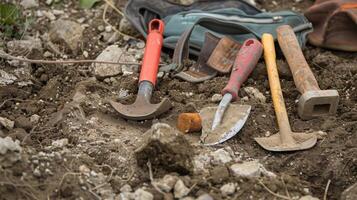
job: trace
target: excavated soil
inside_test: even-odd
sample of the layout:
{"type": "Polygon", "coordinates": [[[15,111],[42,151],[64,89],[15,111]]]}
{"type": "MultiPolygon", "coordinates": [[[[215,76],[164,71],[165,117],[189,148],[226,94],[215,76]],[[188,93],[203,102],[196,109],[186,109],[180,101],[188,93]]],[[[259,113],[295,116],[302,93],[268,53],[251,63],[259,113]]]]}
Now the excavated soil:
{"type": "MultiPolygon", "coordinates": [[[[150,184],[150,177],[146,170],[142,171],[136,165],[134,150],[140,148],[143,134],[156,122],[163,122],[175,127],[177,116],[183,112],[197,112],[203,108],[217,105],[210,100],[213,95],[219,93],[228,81],[228,77],[219,76],[199,84],[190,83],[168,77],[160,78],[153,96],[153,102],[159,102],[161,97],[167,97],[173,102],[173,108],[158,119],[151,121],[135,122],[122,119],[107,102],[110,98],[125,103],[133,103],[137,89],[137,72],[130,76],[116,76],[112,82],[97,81],[91,73],[89,64],[62,65],[32,64],[32,85],[22,87],[15,85],[0,86],[0,116],[15,121],[15,127],[22,127],[21,131],[0,129],[0,137],[9,136],[20,141],[23,149],[23,160],[10,167],[0,169],[0,199],[79,199],[101,199],[96,192],[103,186],[84,185],[78,177],[81,166],[85,165],[91,170],[103,173],[114,192],[119,193],[120,187],[127,183],[134,188],[150,184]],[[69,143],[65,149],[52,147],[54,141],[67,138],[69,143]],[[37,167],[42,171],[45,165],[52,173],[43,173],[36,177],[32,175],[37,167]],[[118,100],[116,95],[120,90],[128,90],[127,98],[118,100]],[[41,116],[39,123],[33,124],[27,119],[34,114],[41,116]]],[[[297,114],[297,101],[300,95],[295,86],[283,57],[278,54],[278,61],[282,87],[292,130],[298,132],[324,131],[328,134],[318,141],[317,145],[310,150],[288,153],[274,153],[264,150],[254,141],[254,137],[263,137],[278,132],[264,61],[260,60],[258,66],[243,87],[255,87],[266,97],[266,104],[252,98],[237,103],[248,104],[252,106],[250,115],[245,125],[239,134],[218,147],[230,147],[236,152],[245,151],[250,158],[258,159],[269,170],[280,175],[281,179],[273,179],[263,178],[259,180],[274,192],[294,196],[306,193],[302,188],[309,188],[313,196],[323,199],[328,182],[327,199],[339,199],[342,192],[357,181],[357,54],[326,50],[308,45],[304,53],[321,89],[336,89],[341,97],[336,116],[318,118],[306,121],[300,119],[297,114]]],[[[186,185],[195,185],[191,191],[194,196],[209,192],[215,199],[222,199],[219,188],[225,183],[236,181],[241,189],[233,197],[225,199],[280,199],[273,196],[255,180],[231,177],[226,166],[210,168],[210,175],[205,177],[180,174],[186,185]]],[[[268,10],[279,10],[294,7],[297,11],[302,11],[312,4],[312,0],[307,0],[300,3],[291,3],[292,1],[279,0],[274,3],[270,1],[257,1],[259,6],[268,10]]],[[[83,49],[89,50],[89,57],[94,59],[106,45],[90,38],[98,33],[95,29],[87,28],[84,34],[83,49]]],[[[30,31],[45,32],[48,23],[44,26],[34,25],[30,31]]],[[[0,64],[3,70],[13,70],[5,60],[0,60],[0,64]]],[[[165,197],[153,188],[148,187],[158,200],[165,197]]],[[[162,172],[153,169],[155,178],[171,172],[162,172]]],[[[119,21],[114,14],[109,17],[111,22],[117,25],[119,21]]],[[[75,6],[80,11],[69,18],[75,18],[86,14],[75,6]]],[[[249,95],[242,89],[238,96],[245,97],[249,95]]],[[[91,26],[102,23],[99,16],[91,26]]],[[[83,58],[83,56],[70,55],[70,58],[83,58]]],[[[189,137],[200,137],[196,133],[189,137]]],[[[40,8],[47,7],[42,2],[40,8]]],[[[150,153],[146,156],[156,156],[150,153]]],[[[125,40],[118,42],[125,44],[125,40]]]]}

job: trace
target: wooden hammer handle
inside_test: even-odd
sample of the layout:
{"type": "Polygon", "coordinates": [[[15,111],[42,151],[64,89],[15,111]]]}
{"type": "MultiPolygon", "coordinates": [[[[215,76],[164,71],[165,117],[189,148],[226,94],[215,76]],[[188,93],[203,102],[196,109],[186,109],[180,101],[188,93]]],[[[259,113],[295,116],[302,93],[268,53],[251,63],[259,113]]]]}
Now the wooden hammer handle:
{"type": "Polygon", "coordinates": [[[283,25],[277,28],[277,36],[278,42],[283,53],[288,63],[290,68],[293,75],[294,81],[297,88],[302,94],[308,91],[320,90],[319,86],[307,62],[299,45],[298,41],[294,32],[292,28],[288,25],[283,25]]]}

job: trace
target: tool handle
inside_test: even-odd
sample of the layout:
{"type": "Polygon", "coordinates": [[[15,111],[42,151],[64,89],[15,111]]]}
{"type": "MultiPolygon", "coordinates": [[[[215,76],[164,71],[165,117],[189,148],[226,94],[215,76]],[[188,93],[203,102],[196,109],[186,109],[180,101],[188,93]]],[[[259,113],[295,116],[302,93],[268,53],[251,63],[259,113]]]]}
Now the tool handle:
{"type": "Polygon", "coordinates": [[[270,88],[274,107],[278,123],[280,136],[283,143],[289,142],[290,143],[294,141],[291,135],[291,130],[286,109],[282,92],[276,63],[276,56],[273,36],[270,34],[264,33],[262,37],[262,41],[264,49],[264,56],[267,68],[268,75],[270,88]]]}
{"type": "Polygon", "coordinates": [[[297,88],[302,94],[308,91],[320,90],[319,86],[307,62],[299,45],[298,41],[294,32],[292,28],[288,25],[283,25],[277,28],[277,38],[280,46],[292,72],[295,84],[297,88]]]}
{"type": "Polygon", "coordinates": [[[263,49],[261,44],[258,40],[254,39],[247,39],[243,44],[236,57],[234,65],[232,69],[229,81],[225,88],[222,90],[222,94],[230,93],[232,96],[232,101],[236,100],[238,96],[238,92],[241,86],[246,80],[257,64],[262,54],[263,49]]]}
{"type": "Polygon", "coordinates": [[[144,54],[143,62],[141,68],[139,83],[143,81],[147,81],[149,82],[154,86],[156,83],[159,64],[160,60],[161,50],[163,43],[164,22],[158,19],[153,19],[155,20],[150,21],[148,34],[146,42],[146,46],[144,54]]]}

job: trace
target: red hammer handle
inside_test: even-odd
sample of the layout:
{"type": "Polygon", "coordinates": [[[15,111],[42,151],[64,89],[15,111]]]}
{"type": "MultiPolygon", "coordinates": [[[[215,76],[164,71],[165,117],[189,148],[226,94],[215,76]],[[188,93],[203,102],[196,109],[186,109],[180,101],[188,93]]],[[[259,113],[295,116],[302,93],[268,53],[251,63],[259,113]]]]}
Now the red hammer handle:
{"type": "Polygon", "coordinates": [[[262,45],[258,40],[254,39],[249,39],[244,42],[244,43],[238,53],[233,67],[232,70],[229,81],[225,88],[222,90],[222,94],[230,93],[232,96],[232,101],[236,100],[238,96],[238,92],[241,86],[246,80],[257,64],[262,54],[263,49],[262,45]]]}
{"type": "Polygon", "coordinates": [[[156,83],[157,76],[159,65],[160,60],[161,50],[163,43],[164,22],[158,19],[153,19],[155,20],[150,21],[148,34],[146,42],[146,46],[144,54],[143,62],[141,68],[139,83],[143,81],[147,81],[151,82],[154,86],[156,83]]]}

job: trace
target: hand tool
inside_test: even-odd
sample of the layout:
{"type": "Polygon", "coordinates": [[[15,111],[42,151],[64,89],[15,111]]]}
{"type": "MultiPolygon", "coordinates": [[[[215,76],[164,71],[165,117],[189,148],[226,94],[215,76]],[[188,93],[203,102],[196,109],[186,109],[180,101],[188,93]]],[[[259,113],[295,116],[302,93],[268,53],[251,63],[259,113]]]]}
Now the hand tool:
{"type": "Polygon", "coordinates": [[[280,84],[279,77],[276,64],[276,57],[273,36],[270,34],[263,34],[262,39],[264,50],[264,56],[267,68],[270,88],[275,111],[278,123],[279,128],[279,132],[269,137],[255,138],[256,142],[265,149],[271,151],[294,151],[308,149],[312,147],[316,144],[317,140],[316,133],[311,133],[309,134],[292,132],[290,126],[288,117],[280,84]]]}
{"type": "MultiPolygon", "coordinates": [[[[254,39],[247,39],[243,44],[236,57],[231,73],[229,81],[225,88],[222,90],[223,98],[220,103],[214,116],[211,129],[209,132],[203,131],[203,135],[202,140],[205,145],[213,145],[221,143],[229,139],[238,133],[245,123],[250,113],[251,107],[250,105],[231,105],[235,112],[235,119],[233,127],[226,127],[226,125],[221,125],[221,122],[229,114],[231,116],[229,113],[225,114],[227,108],[228,108],[231,101],[235,101],[238,97],[238,92],[241,86],[245,81],[253,70],[257,64],[262,53],[262,45],[258,40],[254,39]]],[[[206,111],[201,112],[205,113],[206,111]]]]}
{"type": "Polygon", "coordinates": [[[112,101],[109,102],[114,108],[123,118],[135,120],[141,120],[150,119],[154,118],[170,109],[171,105],[170,101],[165,97],[160,103],[156,104],[151,104],[150,101],[152,95],[152,91],[156,83],[158,69],[163,41],[164,24],[161,20],[155,19],[149,23],[149,28],[144,55],[143,61],[140,74],[138,94],[136,100],[133,104],[129,105],[125,105],[112,101]]]}
{"type": "Polygon", "coordinates": [[[338,105],[339,99],[339,95],[337,90],[321,90],[307,62],[300,47],[295,34],[292,29],[289,25],[284,25],[277,28],[277,36],[279,44],[288,63],[290,67],[294,80],[296,86],[299,91],[302,95],[299,100],[298,107],[298,113],[301,118],[305,120],[320,116],[327,115],[332,115],[336,113],[338,105]]]}
{"type": "Polygon", "coordinates": [[[212,125],[212,130],[214,130],[220,123],[223,117],[225,111],[231,101],[235,101],[238,97],[238,92],[241,86],[246,80],[257,64],[262,53],[262,46],[260,42],[254,39],[249,39],[244,42],[241,48],[236,57],[235,63],[231,73],[229,81],[225,88],[222,90],[223,98],[220,103],[216,112],[212,125]]]}

